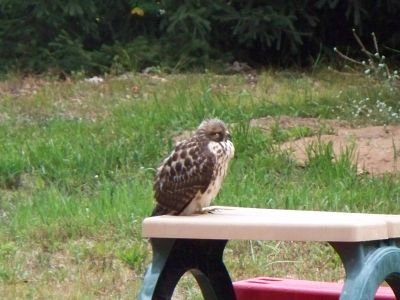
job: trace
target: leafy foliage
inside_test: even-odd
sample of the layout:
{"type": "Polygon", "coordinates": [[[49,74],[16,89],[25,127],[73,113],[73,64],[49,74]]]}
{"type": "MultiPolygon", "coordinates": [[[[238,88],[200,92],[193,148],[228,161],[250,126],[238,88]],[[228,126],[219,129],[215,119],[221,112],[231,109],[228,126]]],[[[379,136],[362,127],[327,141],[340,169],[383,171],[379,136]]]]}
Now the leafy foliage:
{"type": "Polygon", "coordinates": [[[159,1],[149,0],[85,1],[71,0],[66,2],[61,0],[47,1],[28,0],[24,1],[3,0],[0,4],[0,71],[14,69],[39,72],[50,70],[68,72],[81,70],[92,73],[109,71],[111,66],[118,65],[113,70],[139,69],[152,65],[157,65],[183,68],[195,65],[204,65],[211,60],[231,61],[235,59],[249,61],[255,65],[267,63],[302,63],[307,58],[331,51],[332,45],[346,45],[353,26],[359,29],[361,37],[373,31],[379,35],[383,45],[394,49],[398,48],[400,37],[398,32],[386,29],[395,27],[400,9],[400,2],[393,0],[383,0],[370,2],[330,0],[269,2],[236,0],[232,1],[191,0],[185,1],[169,0],[159,1]]]}

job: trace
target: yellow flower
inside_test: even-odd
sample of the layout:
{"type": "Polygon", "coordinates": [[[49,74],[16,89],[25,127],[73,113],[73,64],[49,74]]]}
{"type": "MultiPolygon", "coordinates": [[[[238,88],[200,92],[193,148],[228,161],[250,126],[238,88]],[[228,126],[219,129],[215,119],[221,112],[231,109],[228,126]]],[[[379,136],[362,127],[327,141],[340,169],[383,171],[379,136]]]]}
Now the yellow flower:
{"type": "Polygon", "coordinates": [[[134,7],[133,9],[132,7],[131,14],[133,15],[144,16],[144,10],[142,8],[138,7],[134,7]]]}

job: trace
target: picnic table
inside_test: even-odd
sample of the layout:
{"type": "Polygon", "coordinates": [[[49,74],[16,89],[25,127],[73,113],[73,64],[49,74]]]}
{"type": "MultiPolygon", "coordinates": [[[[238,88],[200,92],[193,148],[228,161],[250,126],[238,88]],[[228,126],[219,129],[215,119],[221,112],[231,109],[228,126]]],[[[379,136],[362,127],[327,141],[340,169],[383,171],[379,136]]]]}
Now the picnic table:
{"type": "Polygon", "coordinates": [[[244,208],[219,206],[212,213],[189,216],[160,216],[146,218],[143,222],[143,236],[150,238],[153,250],[153,260],[146,272],[138,299],[170,299],[179,280],[185,272],[190,271],[196,279],[205,299],[235,299],[235,294],[230,276],[223,262],[223,252],[228,240],[268,240],[328,242],[338,253],[343,263],[346,275],[340,300],[372,300],[380,284],[384,281],[391,287],[397,299],[400,300],[400,215],[392,215],[311,211],[244,208]]]}

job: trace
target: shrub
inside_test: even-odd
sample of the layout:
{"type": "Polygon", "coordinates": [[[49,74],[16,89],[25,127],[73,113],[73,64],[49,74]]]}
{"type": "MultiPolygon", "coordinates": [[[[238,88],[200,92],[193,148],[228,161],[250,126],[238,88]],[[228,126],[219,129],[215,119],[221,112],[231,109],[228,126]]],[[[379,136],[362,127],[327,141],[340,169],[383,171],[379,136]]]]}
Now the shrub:
{"type": "Polygon", "coordinates": [[[357,27],[361,37],[373,31],[381,37],[382,45],[397,49],[400,42],[400,33],[386,28],[394,28],[400,11],[400,2],[393,0],[367,1],[322,0],[316,1],[293,1],[273,2],[236,0],[232,1],[192,0],[183,1],[171,0],[158,1],[150,0],[83,1],[73,0],[67,1],[3,0],[0,4],[0,71],[15,69],[31,72],[42,72],[48,70],[57,70],[65,72],[80,71],[95,73],[109,71],[110,67],[121,71],[141,68],[151,65],[163,65],[178,68],[183,68],[206,64],[211,60],[232,61],[236,59],[250,62],[254,65],[269,63],[288,64],[302,64],[322,53],[330,53],[333,45],[347,45],[351,32],[348,28],[357,27]]]}

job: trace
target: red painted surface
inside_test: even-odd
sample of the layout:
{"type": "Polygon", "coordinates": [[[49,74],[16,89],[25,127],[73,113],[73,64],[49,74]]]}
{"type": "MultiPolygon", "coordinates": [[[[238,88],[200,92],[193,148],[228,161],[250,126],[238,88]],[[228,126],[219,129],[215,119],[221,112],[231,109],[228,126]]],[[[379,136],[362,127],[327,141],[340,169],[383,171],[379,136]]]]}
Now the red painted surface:
{"type": "MultiPolygon", "coordinates": [[[[340,283],[311,281],[286,279],[267,277],[259,277],[255,278],[234,282],[234,287],[237,298],[237,300],[338,300],[343,286],[344,285],[340,283]]],[[[395,300],[395,297],[390,287],[380,287],[377,292],[374,300],[395,300]]]]}

